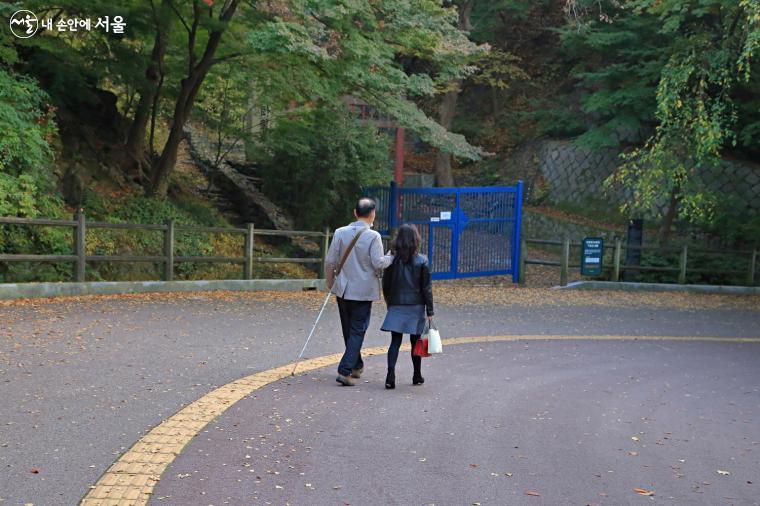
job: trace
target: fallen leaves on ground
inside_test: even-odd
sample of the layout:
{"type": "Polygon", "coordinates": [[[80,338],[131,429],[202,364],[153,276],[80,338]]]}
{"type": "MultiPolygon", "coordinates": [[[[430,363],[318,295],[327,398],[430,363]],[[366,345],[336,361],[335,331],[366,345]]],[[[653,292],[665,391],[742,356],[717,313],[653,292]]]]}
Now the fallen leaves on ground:
{"type": "Polygon", "coordinates": [[[520,287],[512,283],[510,279],[504,279],[499,283],[496,278],[471,278],[470,285],[465,284],[468,280],[444,281],[437,282],[434,286],[435,298],[437,303],[462,306],[587,306],[605,306],[669,308],[685,310],[712,309],[739,309],[756,310],[760,305],[760,296],[743,296],[720,294],[701,294],[685,292],[629,292],[608,290],[552,290],[546,287],[520,287]]]}
{"type": "Polygon", "coordinates": [[[649,496],[654,496],[656,492],[640,488],[634,488],[633,491],[640,495],[649,496]]]}
{"type": "MultiPolygon", "coordinates": [[[[702,294],[683,292],[669,292],[665,293],[647,292],[551,290],[547,287],[557,284],[553,282],[541,287],[523,287],[513,284],[510,277],[501,276],[440,281],[434,287],[437,302],[453,305],[521,305],[566,306],[580,305],[603,306],[633,306],[664,307],[687,310],[733,308],[754,310],[760,306],[760,296],[741,296],[722,294],[702,294]]],[[[45,306],[57,306],[57,314],[79,304],[92,304],[109,302],[143,304],[171,304],[181,301],[235,302],[242,301],[299,303],[311,309],[319,309],[325,292],[313,291],[283,292],[279,291],[264,291],[246,292],[222,290],[200,292],[171,292],[31,298],[0,301],[0,307],[28,307],[39,309],[45,306]]]]}
{"type": "Polygon", "coordinates": [[[540,493],[533,491],[525,491],[524,494],[525,495],[527,496],[540,497],[540,493]]]}

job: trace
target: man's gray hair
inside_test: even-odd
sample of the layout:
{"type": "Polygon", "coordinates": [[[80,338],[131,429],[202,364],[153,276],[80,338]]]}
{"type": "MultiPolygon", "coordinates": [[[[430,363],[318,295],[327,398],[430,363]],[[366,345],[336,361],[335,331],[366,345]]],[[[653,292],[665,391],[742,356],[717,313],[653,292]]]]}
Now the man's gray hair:
{"type": "Polygon", "coordinates": [[[364,197],[359,199],[355,208],[356,215],[360,218],[367,218],[376,208],[376,203],[372,198],[364,197]]]}

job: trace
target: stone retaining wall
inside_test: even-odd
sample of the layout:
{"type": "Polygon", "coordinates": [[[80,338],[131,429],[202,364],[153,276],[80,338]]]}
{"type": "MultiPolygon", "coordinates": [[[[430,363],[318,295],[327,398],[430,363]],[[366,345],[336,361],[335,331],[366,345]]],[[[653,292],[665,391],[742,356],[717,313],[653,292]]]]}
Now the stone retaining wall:
{"type": "Polygon", "coordinates": [[[530,238],[556,240],[560,240],[566,235],[573,241],[579,241],[585,237],[603,237],[607,243],[612,243],[616,235],[620,237],[625,237],[625,231],[567,221],[534,211],[527,208],[523,210],[523,217],[522,230],[524,238],[530,238]]]}
{"type": "MultiPolygon", "coordinates": [[[[529,178],[529,191],[535,195],[540,182],[534,179],[540,178],[548,193],[548,200],[553,203],[565,202],[579,204],[593,200],[607,201],[616,206],[630,199],[630,193],[624,190],[607,190],[602,184],[615,170],[620,162],[618,150],[612,149],[589,150],[578,146],[568,140],[546,140],[535,143],[531,146],[532,157],[523,156],[519,159],[533,158],[537,170],[521,169],[529,178]]],[[[750,212],[760,212],[760,165],[743,162],[732,162],[726,161],[722,166],[703,171],[698,176],[705,187],[717,194],[719,198],[732,199],[741,207],[750,212]]],[[[664,201],[657,207],[664,208],[664,201]]]]}

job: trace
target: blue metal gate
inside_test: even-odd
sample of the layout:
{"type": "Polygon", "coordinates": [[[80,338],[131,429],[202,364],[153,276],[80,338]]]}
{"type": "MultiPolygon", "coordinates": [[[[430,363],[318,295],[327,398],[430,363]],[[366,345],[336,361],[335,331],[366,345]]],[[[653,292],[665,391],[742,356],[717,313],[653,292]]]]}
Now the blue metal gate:
{"type": "Polygon", "coordinates": [[[388,187],[367,188],[365,195],[373,197],[377,203],[376,230],[383,234],[388,234],[400,224],[407,223],[415,224],[420,232],[422,240],[421,249],[429,258],[433,279],[448,279],[479,276],[510,275],[516,282],[518,273],[523,184],[520,180],[515,187],[413,188],[399,188],[393,183],[388,187]]]}

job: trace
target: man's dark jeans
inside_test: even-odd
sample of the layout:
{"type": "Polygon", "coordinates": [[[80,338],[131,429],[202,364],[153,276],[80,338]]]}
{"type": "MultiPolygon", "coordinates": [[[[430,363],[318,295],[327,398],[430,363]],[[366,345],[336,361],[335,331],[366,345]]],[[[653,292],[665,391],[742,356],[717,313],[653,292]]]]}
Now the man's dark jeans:
{"type": "Polygon", "coordinates": [[[364,366],[361,354],[361,349],[365,335],[370,319],[372,301],[358,301],[348,300],[338,297],[337,299],[341,322],[342,331],[346,349],[338,367],[338,373],[347,376],[351,374],[352,369],[360,369],[364,366]]]}

